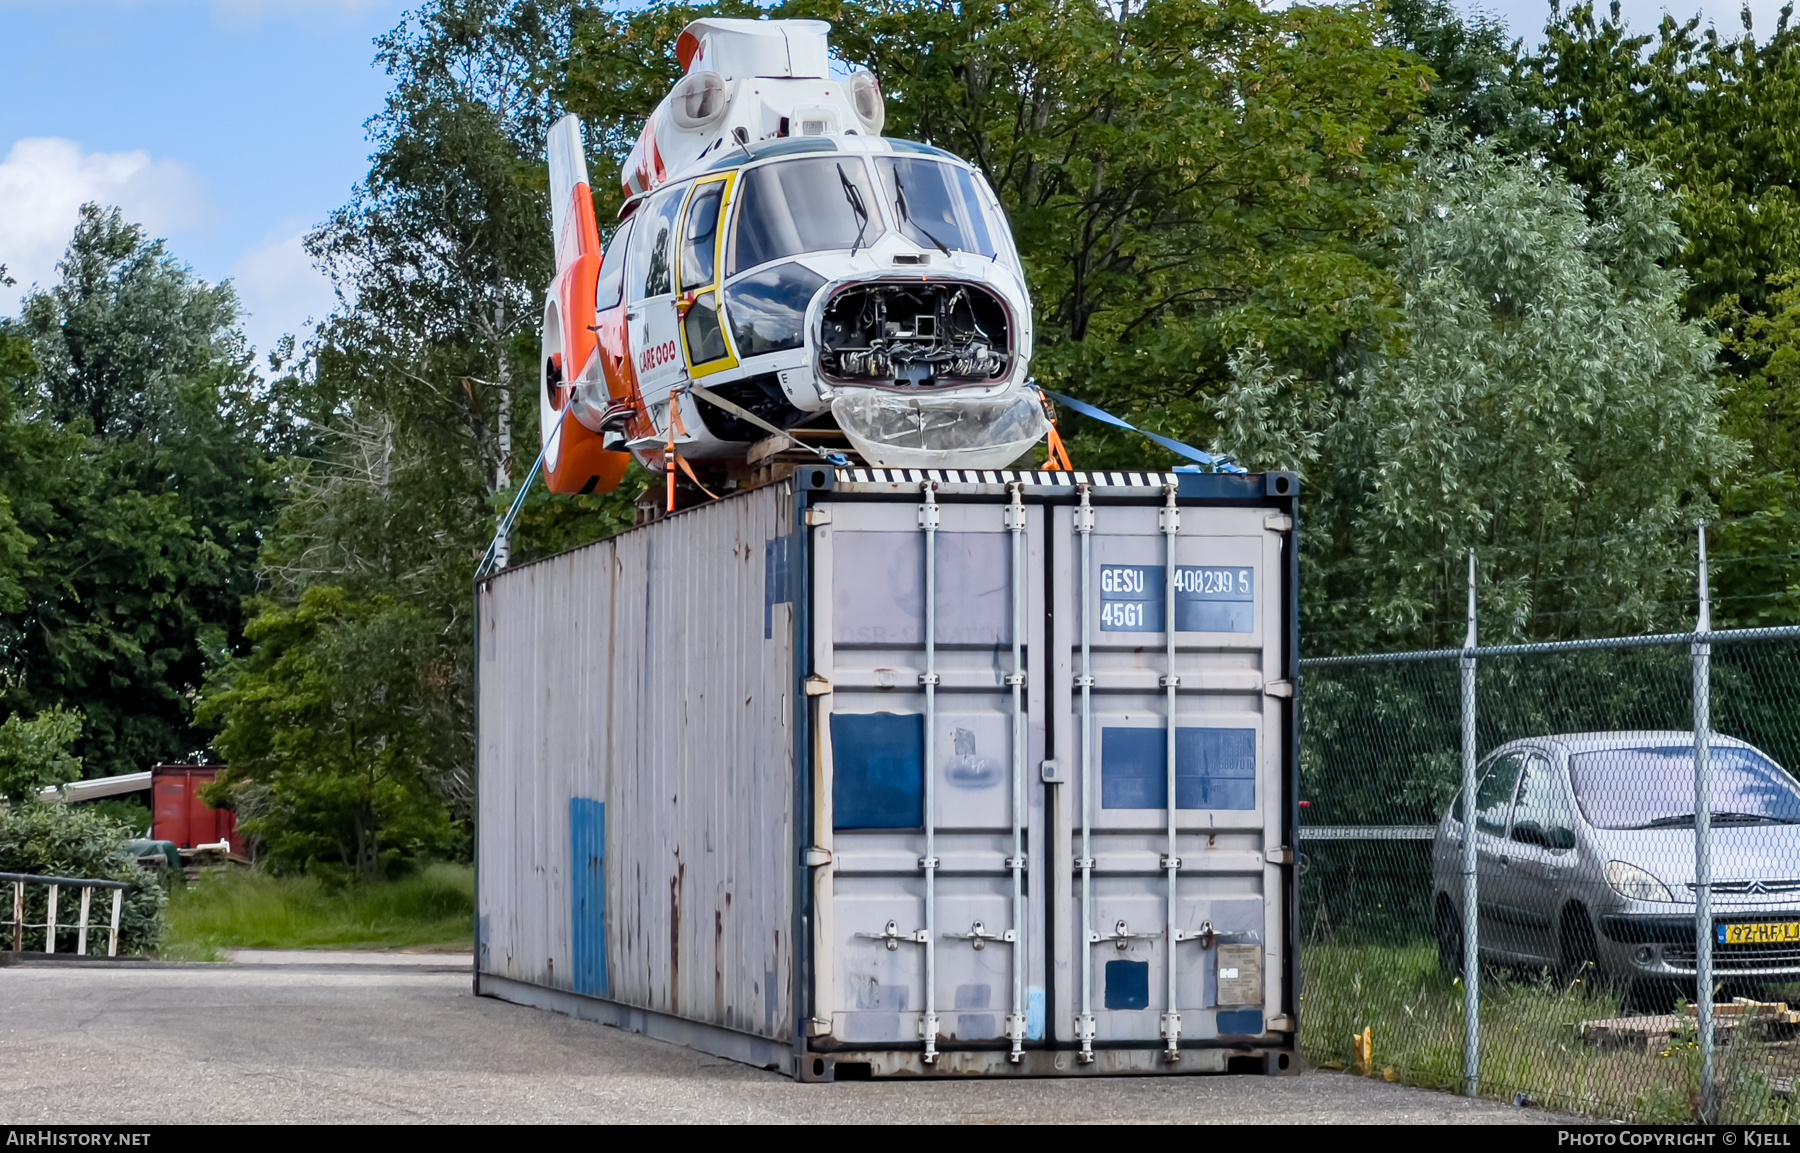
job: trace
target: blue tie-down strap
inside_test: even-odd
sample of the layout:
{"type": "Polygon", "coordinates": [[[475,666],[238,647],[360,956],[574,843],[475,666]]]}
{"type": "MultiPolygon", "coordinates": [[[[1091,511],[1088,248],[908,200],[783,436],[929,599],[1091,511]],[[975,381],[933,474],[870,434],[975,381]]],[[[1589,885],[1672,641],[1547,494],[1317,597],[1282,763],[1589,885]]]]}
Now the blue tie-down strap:
{"type": "MultiPolygon", "coordinates": [[[[1246,469],[1230,457],[1211,454],[1181,442],[1143,430],[1094,406],[1038,386],[1045,395],[1085,416],[1145,437],[1155,443],[1213,472],[1246,473],[1246,469]]],[[[1189,471],[1190,465],[1176,471],[1189,471]]]]}

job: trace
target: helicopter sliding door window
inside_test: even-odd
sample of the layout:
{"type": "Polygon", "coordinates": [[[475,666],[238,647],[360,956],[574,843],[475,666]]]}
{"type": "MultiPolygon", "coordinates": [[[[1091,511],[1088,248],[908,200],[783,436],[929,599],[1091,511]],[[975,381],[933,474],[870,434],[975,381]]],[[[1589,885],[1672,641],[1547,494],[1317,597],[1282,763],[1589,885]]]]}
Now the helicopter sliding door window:
{"type": "Polygon", "coordinates": [[[596,288],[596,312],[606,312],[622,304],[626,277],[626,253],[628,249],[632,221],[628,219],[618,229],[606,250],[596,288]]]}
{"type": "Polygon", "coordinates": [[[677,223],[686,188],[674,187],[658,193],[636,214],[626,260],[627,317],[631,351],[640,389],[659,428],[666,427],[666,405],[660,414],[657,408],[685,373],[680,353],[674,267],[677,223]]]}
{"type": "Polygon", "coordinates": [[[691,376],[700,377],[735,367],[737,362],[731,355],[721,322],[717,284],[721,253],[721,224],[729,177],[696,183],[684,219],[679,264],[680,294],[677,307],[682,316],[682,327],[691,376]]]}

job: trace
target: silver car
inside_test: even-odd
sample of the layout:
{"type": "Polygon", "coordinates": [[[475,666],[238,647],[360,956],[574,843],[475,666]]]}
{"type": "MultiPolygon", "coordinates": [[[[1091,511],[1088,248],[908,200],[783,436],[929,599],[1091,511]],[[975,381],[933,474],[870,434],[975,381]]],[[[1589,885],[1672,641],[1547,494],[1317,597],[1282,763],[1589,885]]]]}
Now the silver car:
{"type": "MultiPolygon", "coordinates": [[[[1479,767],[1474,825],[1478,887],[1478,942],[1482,960],[1549,970],[1571,980],[1592,964],[1601,978],[1666,996],[1685,982],[1691,997],[1695,968],[1694,749],[1691,731],[1573,733],[1515,741],[1497,748],[1479,767]]],[[[1715,734],[1710,743],[1715,972],[1720,981],[1747,988],[1800,979],[1800,784],[1773,760],[1741,740],[1715,734]]],[[[1462,803],[1460,794],[1437,826],[1433,848],[1434,918],[1440,962],[1451,973],[1462,966],[1462,803]]]]}

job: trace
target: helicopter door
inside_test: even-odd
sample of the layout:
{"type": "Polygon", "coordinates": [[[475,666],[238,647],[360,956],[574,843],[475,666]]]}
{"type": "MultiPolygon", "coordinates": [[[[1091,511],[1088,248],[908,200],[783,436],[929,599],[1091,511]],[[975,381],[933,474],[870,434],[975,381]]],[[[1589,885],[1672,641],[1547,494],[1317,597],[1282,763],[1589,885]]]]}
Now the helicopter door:
{"type": "MultiPolygon", "coordinates": [[[[659,193],[644,207],[634,227],[627,264],[628,305],[626,317],[640,392],[660,431],[668,428],[667,399],[671,389],[685,376],[677,319],[674,266],[676,224],[686,186],[678,186],[659,193]]],[[[684,424],[693,427],[685,409],[684,424]]]]}
{"type": "Polygon", "coordinates": [[[683,344],[691,377],[702,378],[737,366],[721,322],[717,284],[722,254],[722,231],[720,227],[729,186],[728,177],[696,183],[684,222],[679,270],[680,290],[676,308],[682,319],[683,344]]]}

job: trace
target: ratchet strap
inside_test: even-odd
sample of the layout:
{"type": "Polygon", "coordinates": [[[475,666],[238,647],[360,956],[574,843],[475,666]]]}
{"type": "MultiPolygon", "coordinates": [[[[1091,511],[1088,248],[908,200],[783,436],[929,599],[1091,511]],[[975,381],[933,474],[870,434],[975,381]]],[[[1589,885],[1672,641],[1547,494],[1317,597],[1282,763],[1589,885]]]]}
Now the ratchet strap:
{"type": "Polygon", "coordinates": [[[775,436],[784,437],[792,444],[810,451],[835,467],[848,467],[851,463],[848,457],[841,453],[829,452],[816,446],[806,444],[746,409],[698,384],[690,382],[688,389],[692,394],[737,417],[775,436]]]}
{"type": "Polygon", "coordinates": [[[1109,425],[1140,435],[1161,446],[1212,471],[1240,473],[1247,471],[1231,457],[1214,455],[1181,442],[1143,430],[1094,406],[1038,386],[1045,395],[1083,415],[1109,425]]]}

